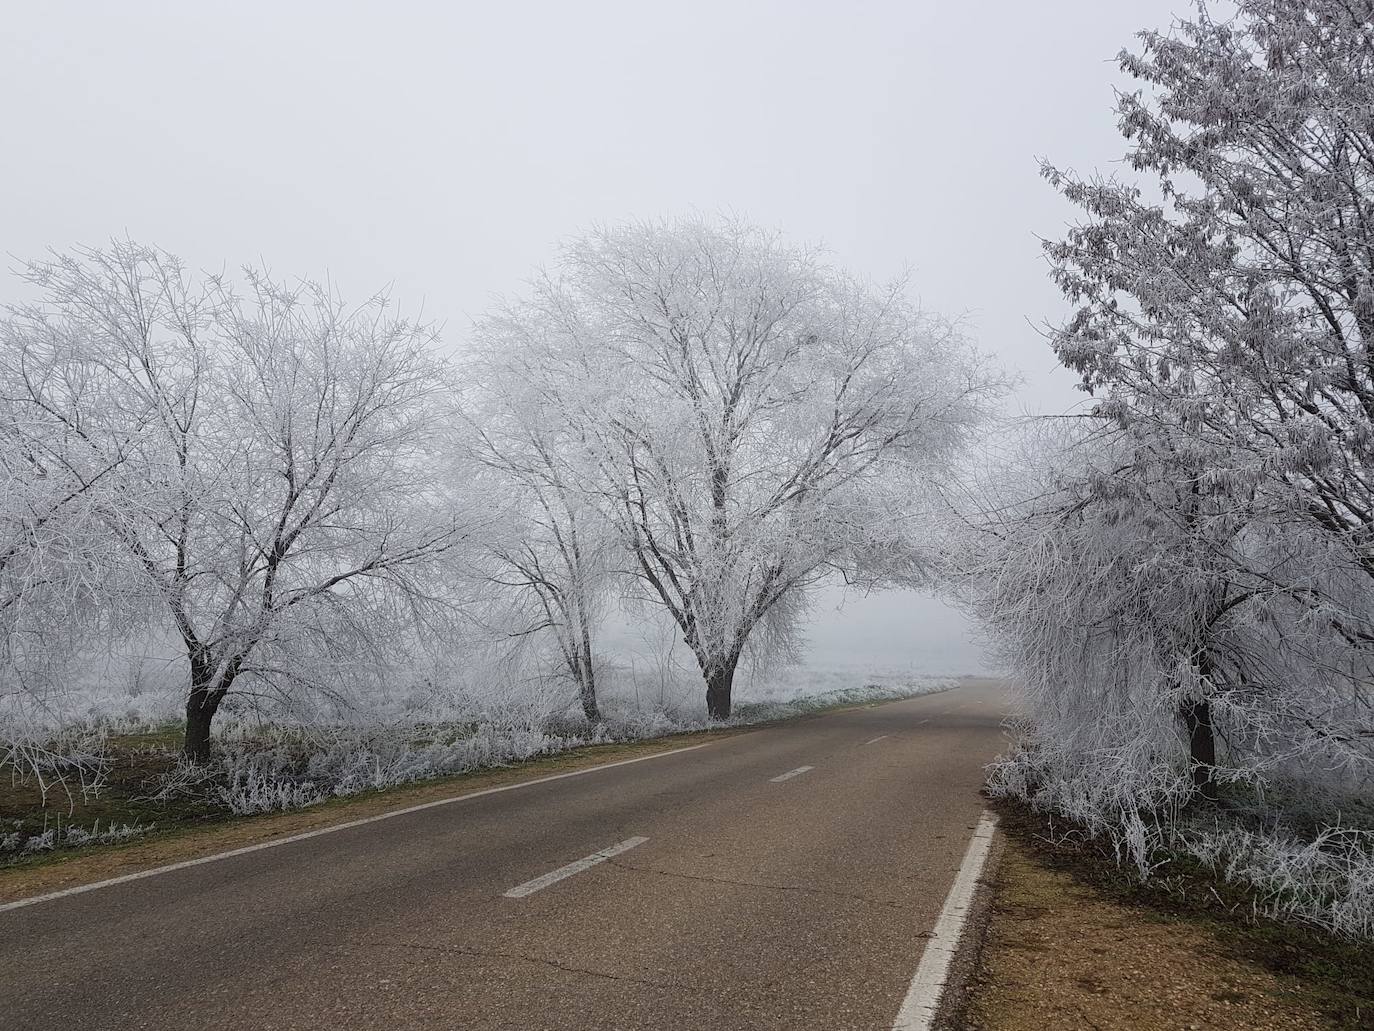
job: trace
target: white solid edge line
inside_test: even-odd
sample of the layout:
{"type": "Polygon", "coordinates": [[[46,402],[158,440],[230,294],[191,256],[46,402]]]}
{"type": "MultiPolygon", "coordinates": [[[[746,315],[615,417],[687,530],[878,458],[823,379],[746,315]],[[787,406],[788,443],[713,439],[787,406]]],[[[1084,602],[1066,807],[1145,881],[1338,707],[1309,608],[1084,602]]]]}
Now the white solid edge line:
{"type": "Polygon", "coordinates": [[[0,904],[0,913],[116,885],[294,843],[313,838],[471,799],[579,776],[617,767],[689,752],[716,743],[710,741],[699,744],[638,757],[466,793],[416,805],[203,857],[187,860],[45,894],[0,904]]]}
{"type": "Polygon", "coordinates": [[[769,779],[771,783],[779,783],[800,775],[815,768],[809,765],[805,765],[769,779]]]}
{"type": "Polygon", "coordinates": [[[515,887],[503,893],[503,897],[516,899],[525,897],[575,874],[579,873],[648,841],[647,837],[635,836],[615,844],[515,887]]]}
{"type": "Polygon", "coordinates": [[[962,862],[900,1009],[892,1026],[895,1031],[927,1031],[932,1027],[953,958],[957,951],[973,896],[992,841],[996,822],[996,817],[985,811],[975,829],[962,862]]]}

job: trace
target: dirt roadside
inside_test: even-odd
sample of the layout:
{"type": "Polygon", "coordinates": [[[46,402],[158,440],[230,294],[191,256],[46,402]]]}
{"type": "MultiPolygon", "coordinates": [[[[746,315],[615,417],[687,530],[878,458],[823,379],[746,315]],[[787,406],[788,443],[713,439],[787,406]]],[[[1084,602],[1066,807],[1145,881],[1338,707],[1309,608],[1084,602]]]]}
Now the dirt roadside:
{"type": "Polygon", "coordinates": [[[1201,875],[1175,880],[1169,889],[1141,887],[1094,850],[1050,843],[1041,819],[1003,805],[1000,809],[1003,849],[993,874],[986,921],[969,951],[976,955],[952,1026],[972,1031],[1113,1031],[1296,1031],[1374,1028],[1374,946],[1340,943],[1316,932],[1252,918],[1222,886],[1205,885],[1201,875]]]}

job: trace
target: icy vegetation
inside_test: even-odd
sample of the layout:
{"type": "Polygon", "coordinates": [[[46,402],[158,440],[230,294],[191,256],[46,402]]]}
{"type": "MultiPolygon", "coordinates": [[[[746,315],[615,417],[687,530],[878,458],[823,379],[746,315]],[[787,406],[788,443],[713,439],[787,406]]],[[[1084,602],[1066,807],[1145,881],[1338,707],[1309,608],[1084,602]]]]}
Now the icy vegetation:
{"type": "MultiPolygon", "coordinates": [[[[1025,421],[984,449],[1006,384],[952,325],[912,305],[904,281],[878,286],[830,265],[824,255],[732,218],[601,226],[573,240],[517,295],[450,342],[381,295],[353,305],[313,280],[196,274],[164,251],[124,240],[26,263],[0,326],[0,768],[11,783],[48,798],[96,797],[111,777],[115,739],[182,755],[148,787],[152,801],[255,814],[606,742],[771,719],[822,705],[906,696],[939,687],[929,676],[807,669],[801,626],[819,591],[944,587],[974,613],[1021,693],[1015,748],[991,768],[991,790],[1069,819],[1146,878],[1183,856],[1253,889],[1257,907],[1350,936],[1374,936],[1374,41],[1368,6],[1323,0],[1244,0],[1142,36],[1119,64],[1136,88],[1118,95],[1116,116],[1128,150],[1118,179],[1044,165],[1043,175],[1080,217],[1045,253],[1070,314],[1046,335],[1091,401],[1063,418],[1025,421]],[[611,644],[616,621],[640,634],[638,652],[611,644]]],[[[9,852],[138,833],[110,825],[3,832],[9,852]]]]}
{"type": "Polygon", "coordinates": [[[239,815],[303,807],[325,799],[396,786],[441,776],[501,767],[587,745],[642,741],[684,732],[768,722],[828,707],[895,700],[949,688],[952,682],[938,678],[890,677],[887,685],[876,683],[812,694],[797,686],[784,693],[775,684],[756,701],[741,700],[729,721],[711,721],[702,713],[681,709],[607,707],[607,717],[593,724],[578,715],[555,714],[539,718],[528,712],[486,712],[456,732],[447,724],[432,725],[432,736],[419,737],[413,724],[315,730],[314,740],[304,749],[296,735],[283,733],[275,746],[259,735],[244,740],[232,735],[210,767],[183,767],[173,774],[167,790],[183,790],[174,782],[179,775],[192,791],[199,775],[212,785],[215,799],[239,815]]]}
{"type": "MultiPolygon", "coordinates": [[[[953,687],[955,680],[900,671],[819,670],[800,666],[776,671],[770,676],[743,675],[734,712],[727,721],[710,720],[687,671],[669,669],[635,677],[627,667],[608,666],[598,671],[602,683],[601,718],[589,722],[567,690],[541,690],[527,682],[510,682],[504,691],[443,691],[431,679],[390,695],[383,688],[368,696],[368,709],[321,711],[309,718],[260,704],[233,704],[220,719],[218,746],[209,759],[194,762],[182,755],[143,788],[147,801],[195,805],[205,811],[248,815],[306,807],[326,800],[446,776],[512,765],[585,745],[642,741],[690,731],[757,724],[828,708],[912,697],[953,687]]],[[[26,855],[62,848],[129,840],[155,828],[153,824],[82,827],[63,822],[62,791],[101,793],[111,745],[125,738],[156,733],[175,721],[181,700],[180,685],[171,679],[159,686],[141,682],[138,692],[115,694],[100,686],[66,695],[67,716],[53,715],[52,728],[81,726],[83,736],[47,745],[52,761],[42,773],[58,792],[51,822],[27,832],[0,827],[0,855],[26,855]],[[78,764],[86,779],[70,778],[78,764]]]]}
{"type": "Polygon", "coordinates": [[[1367,11],[1340,3],[1250,0],[1225,22],[1202,13],[1166,34],[1142,33],[1140,53],[1123,53],[1121,67],[1144,88],[1119,95],[1118,122],[1129,143],[1128,162],[1148,183],[1085,179],[1047,165],[1045,175],[1084,215],[1064,240],[1046,244],[1053,276],[1075,311],[1051,336],[1055,352],[1095,400],[1079,416],[1022,426],[963,507],[950,573],[1023,690],[1019,747],[992,770],[992,789],[1069,818],[1089,834],[1108,837],[1143,876],[1182,853],[1256,889],[1265,909],[1349,935],[1374,936],[1374,421],[1374,52],[1367,11]]]}
{"type": "Polygon", "coordinates": [[[599,228],[566,244],[556,268],[537,277],[526,296],[480,319],[468,338],[441,349],[433,326],[405,317],[385,295],[350,305],[324,285],[245,268],[239,276],[197,274],[165,251],[125,240],[22,264],[19,294],[0,322],[0,769],[19,794],[46,803],[96,800],[111,779],[140,776],[176,748],[184,757],[145,791],[154,802],[251,813],[310,805],[324,798],[524,760],[576,746],[770,719],[814,706],[918,694],[934,682],[917,675],[809,674],[797,663],[808,602],[828,583],[858,591],[929,586],[935,489],[975,437],[1001,382],[950,326],[910,305],[902,283],[876,287],[827,264],[822,254],[736,220],[685,219],[599,228]],[[652,638],[647,650],[617,649],[602,642],[614,620],[652,638]]]}
{"type": "Polygon", "coordinates": [[[153,824],[121,824],[109,825],[102,829],[98,820],[90,828],[68,825],[64,827],[58,818],[52,825],[35,834],[26,834],[17,829],[9,831],[0,830],[0,858],[9,854],[32,855],[64,848],[75,848],[99,844],[118,844],[136,839],[156,829],[153,824]]]}

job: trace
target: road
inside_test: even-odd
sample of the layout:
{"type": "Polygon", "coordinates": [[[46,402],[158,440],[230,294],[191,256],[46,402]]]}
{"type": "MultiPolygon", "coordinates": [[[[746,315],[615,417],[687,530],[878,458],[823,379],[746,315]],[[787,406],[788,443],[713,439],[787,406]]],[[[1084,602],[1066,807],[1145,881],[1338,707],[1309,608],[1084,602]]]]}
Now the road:
{"type": "Polygon", "coordinates": [[[955,691],[787,722],[670,755],[507,791],[0,913],[0,1029],[322,1029],[327,1028],[576,1029],[890,1028],[981,812],[982,765],[1001,749],[1004,696],[997,682],[973,681],[955,691]],[[591,856],[558,880],[547,875],[591,856]]]}

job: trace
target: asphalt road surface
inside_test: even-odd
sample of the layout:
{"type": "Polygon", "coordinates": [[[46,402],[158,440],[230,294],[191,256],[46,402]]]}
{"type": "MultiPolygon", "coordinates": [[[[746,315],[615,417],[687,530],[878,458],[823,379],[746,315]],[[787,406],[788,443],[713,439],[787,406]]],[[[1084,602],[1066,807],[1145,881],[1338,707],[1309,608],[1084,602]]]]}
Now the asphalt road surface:
{"type": "Polygon", "coordinates": [[[788,722],[671,755],[507,791],[0,913],[0,1029],[87,1029],[585,1029],[890,1028],[981,813],[982,765],[1001,749],[1004,695],[996,682],[976,681],[951,692],[788,722]]]}

